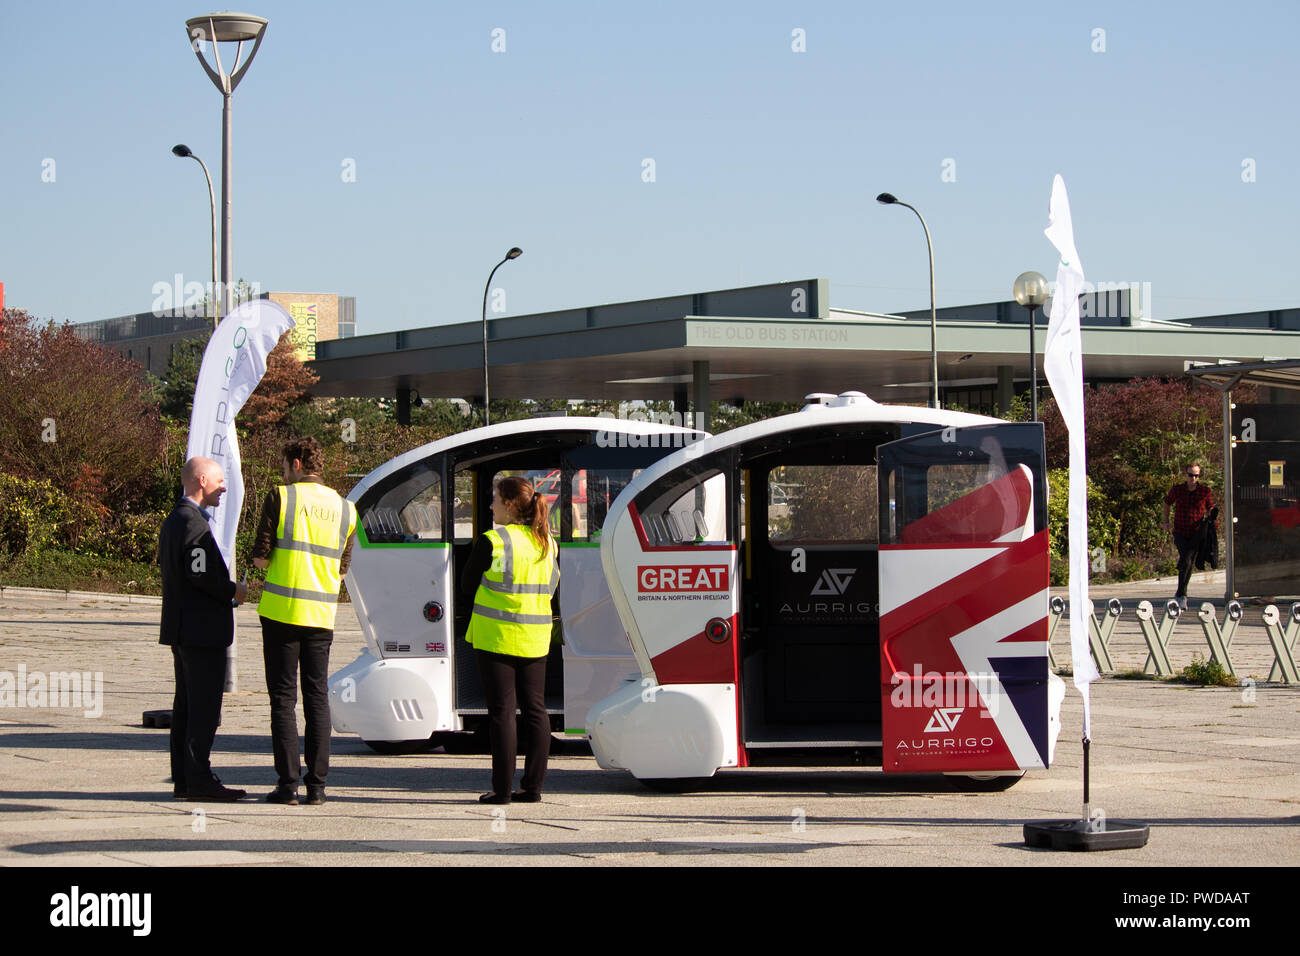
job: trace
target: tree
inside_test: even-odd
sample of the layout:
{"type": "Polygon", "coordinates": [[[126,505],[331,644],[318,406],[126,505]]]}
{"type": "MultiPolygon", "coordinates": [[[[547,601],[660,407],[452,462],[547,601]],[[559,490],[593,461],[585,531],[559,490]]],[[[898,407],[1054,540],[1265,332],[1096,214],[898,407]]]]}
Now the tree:
{"type": "Polygon", "coordinates": [[[0,363],[0,469],[27,479],[45,479],[62,489],[75,480],[82,483],[82,492],[113,508],[128,502],[147,481],[164,446],[163,426],[140,365],[76,334],[71,324],[37,323],[24,310],[6,309],[0,363]]]}
{"type": "Polygon", "coordinates": [[[267,357],[266,371],[259,385],[248,398],[238,415],[238,422],[251,430],[273,429],[285,423],[292,409],[309,401],[311,397],[310,389],[320,377],[305,367],[297,357],[287,332],[267,357]]]}
{"type": "MultiPolygon", "coordinates": [[[[1186,381],[1147,378],[1089,388],[1085,392],[1086,444],[1089,483],[1095,487],[1115,523],[1114,554],[1139,559],[1168,552],[1168,537],[1162,525],[1164,495],[1178,479],[1184,465],[1193,460],[1201,461],[1207,486],[1222,488],[1221,393],[1186,381]]],[[[1068,434],[1054,400],[1042,404],[1040,418],[1044,422],[1049,470],[1068,467],[1068,434]]],[[[1246,385],[1233,392],[1238,401],[1252,401],[1256,389],[1246,385]]]]}
{"type": "Polygon", "coordinates": [[[155,388],[162,415],[188,424],[192,413],[193,399],[203,356],[212,333],[208,331],[179,342],[173,351],[164,377],[155,388]]]}

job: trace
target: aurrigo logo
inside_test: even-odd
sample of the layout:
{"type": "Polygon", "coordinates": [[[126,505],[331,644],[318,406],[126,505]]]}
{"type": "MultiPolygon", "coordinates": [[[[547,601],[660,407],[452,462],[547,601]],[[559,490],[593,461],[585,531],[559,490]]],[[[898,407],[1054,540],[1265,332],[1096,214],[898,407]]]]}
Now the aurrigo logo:
{"type": "Polygon", "coordinates": [[[938,708],[933,713],[923,732],[930,733],[942,733],[954,730],[965,708],[938,708]]]}
{"type": "Polygon", "coordinates": [[[822,574],[810,592],[813,595],[830,595],[837,596],[845,594],[856,572],[855,568],[828,568],[822,574]]]}
{"type": "Polygon", "coordinates": [[[642,593],[686,592],[713,592],[729,590],[729,569],[727,565],[702,565],[698,566],[638,566],[637,575],[638,591],[642,593]]]}

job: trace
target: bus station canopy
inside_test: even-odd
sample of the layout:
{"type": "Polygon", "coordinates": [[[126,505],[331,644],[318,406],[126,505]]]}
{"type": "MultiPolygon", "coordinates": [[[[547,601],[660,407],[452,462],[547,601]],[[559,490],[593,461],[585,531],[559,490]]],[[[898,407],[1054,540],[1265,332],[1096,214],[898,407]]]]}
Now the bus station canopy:
{"type": "MultiPolygon", "coordinates": [[[[487,320],[491,395],[503,398],[643,399],[678,400],[705,387],[713,400],[795,401],[810,393],[861,390],[882,403],[922,403],[929,397],[930,323],[925,319],[831,309],[826,278],[805,280],[487,320]]],[[[321,378],[313,392],[322,396],[392,397],[407,388],[426,398],[482,399],[483,326],[477,317],[470,321],[319,342],[312,367],[321,378]]],[[[1180,376],[1189,362],[1256,361],[1268,355],[1300,359],[1300,332],[1179,325],[1164,321],[1120,326],[1084,325],[1084,373],[1089,381],[1127,380],[1136,376],[1180,376]]],[[[1027,323],[941,320],[936,331],[940,387],[947,390],[1029,380],[1029,335],[1027,323]]],[[[1035,350],[1041,363],[1048,321],[1039,313],[1035,350]]]]}

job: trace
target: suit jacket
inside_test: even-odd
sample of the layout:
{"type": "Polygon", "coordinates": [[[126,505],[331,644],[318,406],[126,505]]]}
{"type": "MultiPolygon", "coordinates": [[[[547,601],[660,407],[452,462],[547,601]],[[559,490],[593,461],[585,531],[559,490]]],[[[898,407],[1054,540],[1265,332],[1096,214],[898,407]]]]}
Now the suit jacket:
{"type": "Polygon", "coordinates": [[[236,589],[204,513],[191,499],[182,498],[165,520],[159,533],[159,558],[162,580],[162,611],[160,633],[160,644],[196,647],[229,647],[233,639],[234,616],[231,603],[236,589]]]}

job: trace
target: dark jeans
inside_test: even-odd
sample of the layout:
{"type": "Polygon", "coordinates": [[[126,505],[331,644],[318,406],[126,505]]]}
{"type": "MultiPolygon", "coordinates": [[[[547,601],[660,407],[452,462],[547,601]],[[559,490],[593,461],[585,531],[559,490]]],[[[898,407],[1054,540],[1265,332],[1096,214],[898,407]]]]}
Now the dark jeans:
{"type": "Polygon", "coordinates": [[[213,787],[211,780],[210,755],[220,718],[226,670],[226,649],[222,647],[185,647],[173,645],[175,692],[170,730],[170,749],[172,777],[175,788],[183,792],[193,787],[196,791],[213,787]]]}
{"type": "Polygon", "coordinates": [[[1186,597],[1188,584],[1193,570],[1193,566],[1197,548],[1196,539],[1192,537],[1185,537],[1176,533],[1172,536],[1179,555],[1178,564],[1179,575],[1176,596],[1180,598],[1186,597]]]}
{"type": "Polygon", "coordinates": [[[292,625],[261,617],[266,681],[270,701],[273,757],[279,786],[297,790],[300,775],[298,727],[295,712],[300,670],[305,721],[305,749],[306,771],[302,781],[309,787],[324,787],[328,771],[331,727],[327,683],[332,630],[292,625]]]}
{"type": "Polygon", "coordinates": [[[545,703],[545,685],[547,657],[523,658],[481,651],[476,652],[489,714],[489,724],[492,759],[492,790],[499,795],[511,794],[518,748],[518,731],[516,721],[516,706],[522,712],[519,721],[524,733],[525,767],[520,789],[540,794],[546,772],[551,740],[549,719],[545,703]]]}

